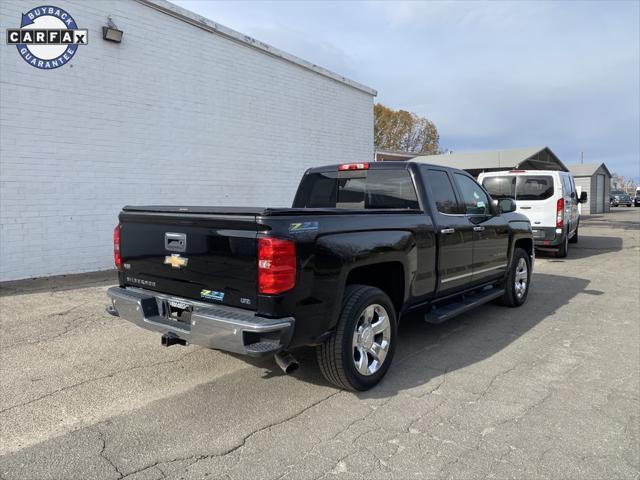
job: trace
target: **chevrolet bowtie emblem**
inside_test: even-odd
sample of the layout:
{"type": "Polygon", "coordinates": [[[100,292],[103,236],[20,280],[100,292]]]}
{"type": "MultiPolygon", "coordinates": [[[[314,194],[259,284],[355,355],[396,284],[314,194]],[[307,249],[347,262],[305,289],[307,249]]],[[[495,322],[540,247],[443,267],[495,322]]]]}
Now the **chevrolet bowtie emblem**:
{"type": "Polygon", "coordinates": [[[172,268],[177,268],[186,267],[188,263],[188,258],[184,258],[182,257],[178,254],[173,254],[169,256],[165,256],[164,264],[171,265],[172,268]]]}

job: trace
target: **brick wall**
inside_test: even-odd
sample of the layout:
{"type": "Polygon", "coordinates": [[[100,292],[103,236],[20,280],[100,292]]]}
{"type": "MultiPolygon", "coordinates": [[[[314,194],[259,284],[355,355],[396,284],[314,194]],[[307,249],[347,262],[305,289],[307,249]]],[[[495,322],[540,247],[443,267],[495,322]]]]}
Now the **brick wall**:
{"type": "MultiPolygon", "coordinates": [[[[308,166],[372,159],[372,93],[242,43],[203,29],[133,0],[58,1],[53,4],[70,12],[80,28],[89,28],[89,45],[80,47],[70,64],[51,71],[38,70],[24,62],[13,45],[0,44],[0,281],[112,268],[112,230],[121,206],[128,204],[238,205],[289,206],[299,179],[308,166]],[[122,45],[102,41],[101,30],[109,14],[125,33],[122,45]]],[[[19,28],[24,2],[3,0],[0,10],[0,28],[4,36],[6,28],[19,28]]]]}

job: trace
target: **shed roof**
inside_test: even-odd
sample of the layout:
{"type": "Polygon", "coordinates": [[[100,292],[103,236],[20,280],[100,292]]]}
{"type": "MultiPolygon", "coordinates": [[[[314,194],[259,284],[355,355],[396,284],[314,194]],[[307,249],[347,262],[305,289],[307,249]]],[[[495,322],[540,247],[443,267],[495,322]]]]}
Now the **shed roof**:
{"type": "Polygon", "coordinates": [[[520,148],[475,152],[457,152],[445,154],[416,157],[412,161],[442,165],[466,170],[503,169],[522,168],[544,170],[555,170],[568,171],[568,169],[548,147],[530,147],[526,148],[520,148]]]}
{"type": "Polygon", "coordinates": [[[208,19],[184,8],[178,6],[166,0],[135,0],[142,4],[159,11],[204,30],[221,36],[262,52],[273,57],[286,61],[366,93],[373,96],[377,96],[377,91],[369,87],[288,53],[208,19]]]}
{"type": "Polygon", "coordinates": [[[602,167],[610,177],[611,173],[607,167],[604,163],[597,164],[593,163],[594,164],[574,164],[568,165],[569,170],[574,177],[582,177],[591,176],[595,174],[602,167]]]}

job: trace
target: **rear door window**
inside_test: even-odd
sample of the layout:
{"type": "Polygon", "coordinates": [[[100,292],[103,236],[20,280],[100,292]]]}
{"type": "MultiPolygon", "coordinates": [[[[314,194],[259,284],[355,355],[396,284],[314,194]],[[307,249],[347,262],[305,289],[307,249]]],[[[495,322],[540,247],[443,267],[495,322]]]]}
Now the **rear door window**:
{"type": "Polygon", "coordinates": [[[364,170],[337,172],[323,172],[304,175],[293,205],[294,208],[332,208],[355,209],[419,209],[418,200],[410,174],[406,169],[372,169],[364,170]]]}
{"type": "Polygon", "coordinates": [[[552,176],[528,176],[517,176],[516,187],[516,200],[543,200],[551,197],[554,193],[554,184],[552,176]]]}
{"type": "Polygon", "coordinates": [[[425,184],[429,187],[431,199],[435,204],[438,212],[446,214],[459,214],[463,213],[458,204],[453,186],[446,171],[429,169],[421,169],[425,184]]]}

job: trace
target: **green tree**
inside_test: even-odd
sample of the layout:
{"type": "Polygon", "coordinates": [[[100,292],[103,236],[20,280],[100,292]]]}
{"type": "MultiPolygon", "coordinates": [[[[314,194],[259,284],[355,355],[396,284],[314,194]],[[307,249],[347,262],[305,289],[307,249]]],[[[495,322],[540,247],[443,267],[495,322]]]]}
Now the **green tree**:
{"type": "Polygon", "coordinates": [[[426,154],[435,154],[440,153],[438,131],[434,123],[426,118],[420,117],[414,113],[403,110],[393,110],[381,104],[374,104],[374,144],[376,149],[407,151],[408,152],[426,154]]]}

